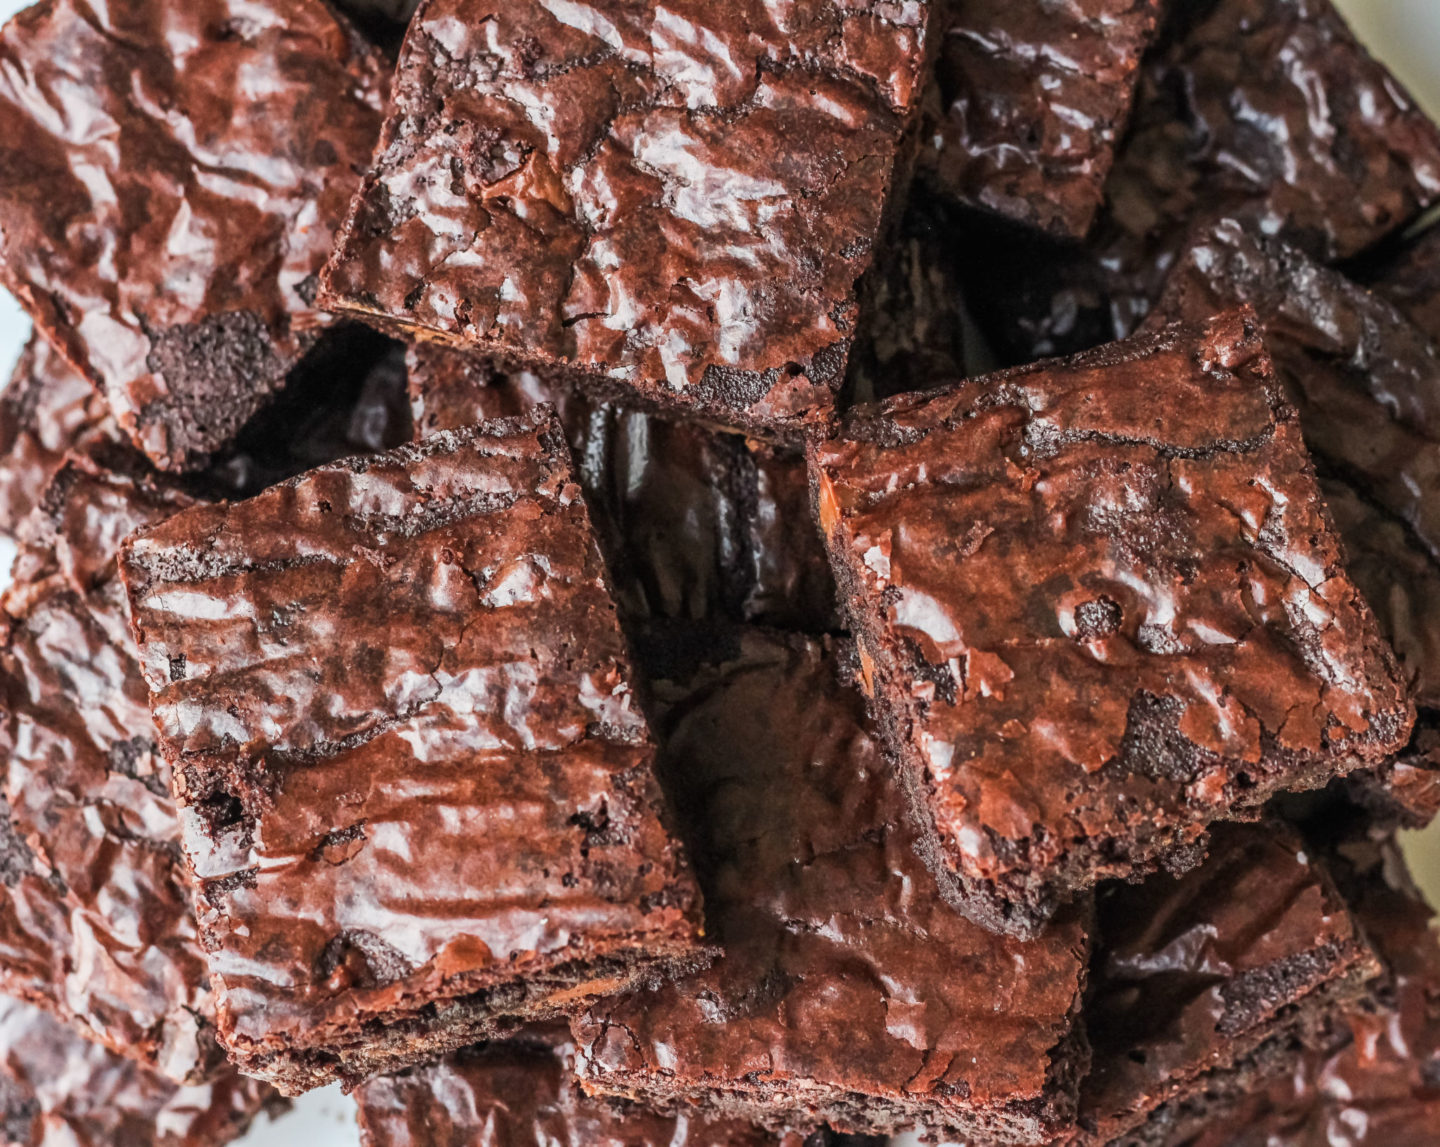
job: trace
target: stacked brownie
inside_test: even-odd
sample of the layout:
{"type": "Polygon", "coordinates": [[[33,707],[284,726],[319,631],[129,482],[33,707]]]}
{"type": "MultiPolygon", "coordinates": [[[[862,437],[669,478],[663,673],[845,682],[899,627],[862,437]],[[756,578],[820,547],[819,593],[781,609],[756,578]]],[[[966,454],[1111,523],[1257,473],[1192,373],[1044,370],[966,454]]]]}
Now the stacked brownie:
{"type": "Polygon", "coordinates": [[[0,273],[37,328],[0,401],[0,533],[18,545],[0,646],[0,1144],[218,1145],[327,1082],[353,1091],[366,1145],[869,1146],[909,1130],[937,1142],[1139,1146],[1332,1142],[1341,1126],[1401,1143],[1440,1141],[1440,948],[1393,837],[1440,810],[1440,231],[1405,231],[1440,195],[1440,134],[1323,0],[592,1],[42,0],[0,31],[0,273]]]}

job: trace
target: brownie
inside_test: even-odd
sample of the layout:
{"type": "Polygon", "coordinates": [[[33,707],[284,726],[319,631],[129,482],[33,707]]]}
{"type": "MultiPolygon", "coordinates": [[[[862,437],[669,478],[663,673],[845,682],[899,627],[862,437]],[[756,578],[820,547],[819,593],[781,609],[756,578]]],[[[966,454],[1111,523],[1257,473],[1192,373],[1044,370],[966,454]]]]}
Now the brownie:
{"type": "Polygon", "coordinates": [[[200,882],[198,908],[219,1007],[219,1035],[234,1063],[292,1094],[338,1078],[350,1085],[701,963],[698,895],[686,861],[662,824],[648,728],[632,701],[629,665],[586,510],[551,408],[524,416],[433,435],[416,445],[316,469],[243,503],[197,507],[127,539],[120,561],[162,748],[174,768],[187,854],[200,882]]]}
{"type": "Polygon", "coordinates": [[[1440,339],[1440,227],[1432,225],[1388,255],[1377,266],[1366,269],[1365,279],[1375,292],[1386,298],[1402,311],[1421,329],[1433,338],[1440,339]]]}
{"type": "Polygon", "coordinates": [[[397,73],[394,112],[321,284],[321,304],[409,334],[493,353],[578,382],[593,396],[620,397],[695,414],[770,437],[796,438],[822,425],[841,387],[866,296],[861,282],[903,208],[913,157],[931,0],[801,0],[786,4],[597,0],[578,15],[534,0],[424,0],[410,25],[397,73]]]}
{"type": "Polygon", "coordinates": [[[868,688],[896,756],[924,853],[948,899],[985,926],[1029,937],[1062,901],[1103,879],[1195,864],[1209,823],[1249,816],[1276,791],[1308,789],[1386,758],[1405,745],[1415,716],[1400,671],[1368,608],[1343,569],[1341,546],[1252,313],[1243,309],[1202,324],[1182,324],[1075,358],[1023,368],[854,411],[833,438],[812,450],[813,482],[845,609],[860,640],[868,688]]]}
{"type": "Polygon", "coordinates": [[[409,352],[409,383],[417,434],[460,428],[484,419],[519,414],[546,400],[558,408],[610,569],[622,617],[630,623],[658,619],[698,621],[713,617],[814,631],[837,627],[833,579],[811,515],[804,456],[696,423],[678,422],[612,403],[591,403],[570,387],[549,384],[532,373],[499,369],[490,359],[421,343],[409,352]]]}
{"type": "Polygon", "coordinates": [[[1131,111],[1142,56],[1156,37],[1162,0],[1019,0],[955,0],[937,24],[935,108],[925,120],[917,170],[928,185],[962,203],[988,209],[1059,235],[1080,238],[1088,232],[1104,202],[1104,185],[1131,111]]]}
{"type": "Polygon", "coordinates": [[[262,1111],[277,1112],[282,1104],[268,1086],[233,1073],[211,1083],[185,1086],[170,1081],[77,1036],[41,1010],[18,1001],[0,998],[0,1142],[12,1147],[217,1147],[240,1137],[262,1111]]]}
{"type": "Polygon", "coordinates": [[[662,1107],[750,1119],[775,1128],[805,1129],[822,1122],[855,1133],[882,1134],[915,1125],[944,1139],[1036,1143],[1069,1124],[1086,1055],[1074,1023],[1083,984],[1089,940],[1079,913],[1069,914],[1029,945],[991,933],[949,909],[914,850],[914,838],[900,815],[902,797],[859,690],[844,680],[842,659],[814,639],[746,631],[681,679],[656,688],[663,706],[661,770],[687,826],[707,900],[707,923],[724,953],[712,967],[651,991],[597,1006],[575,1023],[585,1087],[662,1107]]]}
{"type": "Polygon", "coordinates": [[[1217,827],[1207,861],[1181,878],[1158,873],[1140,885],[1111,887],[1098,896],[1098,946],[1084,1017],[1095,1063],[1081,1090],[1079,1143],[1142,1145],[1163,1143],[1174,1117],[1208,1089],[1254,1089],[1269,1075],[1298,1063],[1303,1041],[1327,1049],[1333,1045],[1339,1009],[1365,995],[1366,984],[1383,971],[1331,879],[1295,830],[1279,822],[1217,827]]]}
{"type": "Polygon", "coordinates": [[[0,748],[6,763],[0,803],[0,990],[48,1010],[90,1039],[179,1081],[201,1080],[218,1068],[223,1058],[215,1037],[215,1009],[192,903],[192,887],[180,855],[180,827],[169,787],[170,771],[159,755],[115,561],[120,542],[132,529],[168,517],[189,505],[191,499],[142,478],[107,473],[79,458],[65,463],[26,524],[12,584],[4,599],[4,639],[0,649],[0,748]]]}
{"type": "Polygon", "coordinates": [[[0,115],[8,126],[0,163],[0,277],[69,362],[104,393],[121,427],[160,468],[189,468],[222,446],[268,398],[330,319],[314,306],[316,279],[380,130],[386,83],[383,59],[321,0],[114,0],[99,6],[76,0],[44,0],[16,16],[0,34],[0,115]]]}

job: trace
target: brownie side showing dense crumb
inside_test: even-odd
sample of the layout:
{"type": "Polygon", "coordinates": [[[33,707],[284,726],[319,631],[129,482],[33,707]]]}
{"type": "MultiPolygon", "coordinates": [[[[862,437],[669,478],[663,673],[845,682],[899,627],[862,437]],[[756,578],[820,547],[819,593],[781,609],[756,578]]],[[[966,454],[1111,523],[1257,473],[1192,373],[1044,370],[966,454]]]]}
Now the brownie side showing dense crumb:
{"type": "Polygon", "coordinates": [[[1295,416],[1277,384],[1252,311],[1238,311],[1101,350],[855,411],[834,438],[812,452],[812,477],[845,607],[860,638],[869,689],[901,766],[924,853],[957,907],[989,927],[1029,936],[1061,902],[1100,879],[1194,864],[1209,823],[1251,815],[1274,792],[1306,789],[1386,759],[1405,744],[1415,717],[1403,679],[1370,611],[1342,568],[1340,542],[1325,510],[1295,416]]]}
{"type": "Polygon", "coordinates": [[[574,390],[521,370],[503,370],[486,358],[422,343],[409,353],[409,384],[417,433],[457,429],[487,418],[513,416],[547,400],[557,406],[606,558],[622,619],[630,624],[659,619],[698,621],[713,617],[818,632],[838,627],[833,580],[812,516],[802,455],[696,423],[674,421],[615,404],[589,402],[574,390]]]}
{"type": "Polygon", "coordinates": [[[1273,821],[1256,825],[1222,825],[1215,830],[1209,855],[1200,867],[1178,878],[1159,873],[1140,885],[1109,888],[1098,897],[1096,958],[1083,1019],[1094,1051],[1093,1066],[1082,1087],[1079,1143],[1146,1142],[1168,1122],[1173,1109],[1221,1085],[1225,1074],[1241,1074],[1249,1087],[1258,1084],[1256,1051],[1272,1041],[1276,1050],[1263,1058],[1271,1071],[1299,1063],[1303,1042],[1332,1046],[1341,1007],[1354,1002],[1382,969],[1328,875],[1293,828],[1273,821]]]}
{"type": "Polygon", "coordinates": [[[277,1112],[284,1105],[267,1085],[231,1072],[210,1083],[184,1086],[161,1077],[74,1034],[43,1011],[18,1001],[0,998],[0,1139],[15,1147],[45,1147],[74,1144],[91,1147],[218,1147],[240,1137],[263,1111],[277,1112]]]}
{"type": "Polygon", "coordinates": [[[16,16],[0,34],[0,116],[8,126],[0,164],[0,277],[74,366],[104,393],[121,427],[161,468],[190,468],[221,447],[276,389],[329,318],[314,307],[316,279],[380,130],[387,83],[383,60],[322,0],[117,0],[98,6],[79,0],[44,0],[16,16]]]}
{"type": "Polygon", "coordinates": [[[13,581],[3,600],[5,629],[0,651],[0,744],[5,763],[0,836],[0,990],[44,1008],[92,1040],[177,1080],[199,1080],[214,1072],[224,1059],[215,1038],[215,1008],[192,904],[192,887],[180,855],[180,828],[170,792],[170,771],[160,756],[114,560],[121,540],[135,528],[166,518],[191,504],[191,499],[144,479],[108,473],[78,458],[63,465],[24,530],[13,581]]]}
{"type": "Polygon", "coordinates": [[[654,1105],[750,1119],[781,1130],[828,1124],[851,1132],[881,1134],[916,1125],[942,1138],[1035,1144],[1069,1124],[1087,1057],[1074,1022],[1083,985],[1089,938],[1075,913],[1029,944],[995,935],[950,910],[914,852],[894,776],[857,689],[843,682],[838,656],[811,639],[745,631],[731,650],[701,661],[688,680],[659,684],[662,776],[688,829],[707,900],[707,922],[724,953],[711,968],[649,992],[597,1006],[575,1024],[585,1087],[654,1105]]]}
{"type": "Polygon", "coordinates": [[[543,407],[525,416],[434,435],[411,447],[319,468],[244,503],[197,508],[129,539],[120,558],[157,725],[183,811],[186,851],[201,883],[198,902],[227,1052],[241,1067],[293,1093],[338,1078],[354,1083],[697,964],[699,899],[685,859],[662,824],[647,726],[633,704],[628,661],[592,530],[553,411],[543,407]]]}
{"type": "Polygon", "coordinates": [[[1159,22],[1160,0],[1066,0],[1053,4],[1004,0],[955,0],[936,24],[936,105],[923,124],[917,171],[928,186],[967,205],[985,208],[1062,236],[1083,238],[1104,202],[1104,184],[1129,117],[1142,56],[1154,40],[1159,22]]]}
{"type": "Polygon", "coordinates": [[[586,1097],[573,1075],[574,1048],[564,1029],[539,1029],[509,1040],[462,1049],[435,1063],[369,1081],[356,1091],[363,1147],[431,1147],[435,1144],[484,1143],[491,1147],[775,1147],[776,1138],[740,1121],[707,1121],[699,1117],[658,1115],[631,1103],[586,1097]]]}
{"type": "Polygon", "coordinates": [[[572,375],[591,393],[684,410],[769,436],[796,438],[823,423],[841,386],[861,307],[863,279],[904,198],[924,67],[930,1],[750,0],[730,4],[597,1],[578,16],[532,1],[425,0],[410,24],[396,81],[395,106],[379,149],[321,285],[325,305],[383,324],[572,375]]]}

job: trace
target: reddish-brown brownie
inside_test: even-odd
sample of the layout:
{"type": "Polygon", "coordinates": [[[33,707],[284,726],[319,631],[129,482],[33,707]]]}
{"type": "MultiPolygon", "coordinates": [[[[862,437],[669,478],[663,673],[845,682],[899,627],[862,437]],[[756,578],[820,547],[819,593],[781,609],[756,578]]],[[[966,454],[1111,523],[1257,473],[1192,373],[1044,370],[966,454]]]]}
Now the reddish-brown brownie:
{"type": "Polygon", "coordinates": [[[328,318],[314,306],[316,279],[380,130],[386,83],[382,60],[321,0],[44,0],[16,16],[0,35],[0,117],[7,126],[0,162],[0,276],[67,359],[104,393],[120,425],[159,467],[192,467],[223,445],[278,387],[328,318]]]}
{"type": "Polygon", "coordinates": [[[918,161],[919,173],[936,191],[1064,236],[1084,237],[1104,202],[1104,185],[1130,113],[1141,60],[1156,36],[1162,0],[1061,0],[1060,4],[1021,0],[955,0],[936,24],[937,109],[925,119],[918,161]]]}
{"type": "Polygon", "coordinates": [[[1321,499],[1296,418],[1277,384],[1252,311],[1236,311],[1202,325],[1179,325],[1089,354],[996,375],[854,411],[832,440],[813,448],[813,481],[845,608],[861,641],[869,687],[898,760],[924,853],[956,907],[991,927],[1030,936],[1058,904],[1101,879],[1195,864],[1209,823],[1250,815],[1274,792],[1310,788],[1384,759],[1405,745],[1414,717],[1403,679],[1365,603],[1342,568],[1340,543],[1321,499]]]}
{"type": "Polygon", "coordinates": [[[1078,1144],[1161,1144],[1198,1098],[1222,1088],[1238,1094],[1299,1063],[1302,1041],[1328,1049],[1335,1045],[1340,1008],[1357,1000],[1382,970],[1328,874],[1295,830],[1278,822],[1217,827],[1208,859],[1181,879],[1158,873],[1139,886],[1110,887],[1098,896],[1097,954],[1084,1015],[1095,1063],[1081,1090],[1078,1144]]]}
{"type": "Polygon", "coordinates": [[[241,1136],[263,1111],[277,1112],[284,1104],[267,1085],[232,1073],[206,1085],[178,1085],[75,1035],[44,1012],[18,1001],[0,999],[0,1142],[7,1147],[219,1147],[241,1136]]]}
{"type": "Polygon", "coordinates": [[[606,556],[622,616],[628,621],[667,619],[696,622],[713,616],[816,632],[837,627],[833,579],[810,512],[804,461],[800,455],[695,423],[677,422],[613,404],[588,402],[570,387],[547,384],[529,371],[502,371],[486,358],[421,343],[410,351],[408,367],[414,418],[418,434],[463,427],[484,419],[517,415],[546,400],[559,410],[606,556]]]}
{"type": "Polygon", "coordinates": [[[201,882],[198,904],[218,1002],[220,1037],[237,1065],[294,1093],[339,1077],[350,1083],[469,1044],[527,1020],[553,1016],[701,961],[698,897],[688,866],[662,824],[647,727],[633,704],[627,657],[587,513],[554,412],[547,408],[314,470],[244,503],[196,508],[129,538],[120,559],[156,723],[183,811],[185,848],[201,882]]]}
{"type": "Polygon", "coordinates": [[[322,283],[322,303],[392,328],[496,354],[575,379],[592,396],[622,397],[682,410],[769,436],[796,437],[821,425],[835,402],[864,305],[861,281],[905,202],[932,0],[738,0],[728,3],[597,0],[579,7],[528,0],[425,0],[410,24],[397,75],[394,113],[322,283]]]}
{"type": "Polygon", "coordinates": [[[120,541],[134,528],[172,516],[192,500],[144,479],[107,473],[76,459],[62,468],[26,526],[13,582],[4,599],[6,633],[0,649],[0,751],[6,764],[0,811],[0,990],[46,1008],[89,1038],[179,1081],[203,1078],[223,1059],[214,1035],[215,1011],[192,903],[192,887],[180,855],[180,829],[169,786],[170,770],[159,756],[115,562],[120,541]]]}
{"type": "Polygon", "coordinates": [[[656,687],[665,708],[661,771],[693,836],[711,930],[724,952],[713,967],[655,990],[598,1006],[575,1024],[586,1088],[647,1102],[803,1130],[824,1122],[846,1131],[881,1134],[916,1124],[945,1138],[1035,1144],[1068,1124],[1087,1057],[1073,1023],[1083,985],[1088,937],[1073,914],[1027,945],[968,922],[942,901],[901,817],[902,798],[858,690],[842,681],[836,656],[811,639],[748,632],[681,682],[656,687]]]}

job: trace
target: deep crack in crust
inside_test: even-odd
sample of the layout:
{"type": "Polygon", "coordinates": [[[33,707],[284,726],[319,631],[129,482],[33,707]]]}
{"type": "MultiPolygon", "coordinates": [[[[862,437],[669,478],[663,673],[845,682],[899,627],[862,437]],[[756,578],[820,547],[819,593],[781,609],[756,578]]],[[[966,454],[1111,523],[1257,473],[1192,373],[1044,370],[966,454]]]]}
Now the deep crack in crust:
{"type": "Polygon", "coordinates": [[[541,4],[427,0],[411,23],[398,74],[395,109],[322,284],[322,303],[378,324],[509,357],[575,378],[589,393],[679,409],[769,436],[796,438],[821,426],[843,382],[871,262],[897,221],[908,183],[930,3],[743,0],[732,4],[599,2],[554,14],[541,4]]]}
{"type": "Polygon", "coordinates": [[[183,810],[187,854],[202,884],[197,902],[221,1010],[221,1038],[236,1062],[294,1092],[337,1078],[351,1083],[701,964],[698,895],[682,853],[663,826],[646,725],[631,701],[628,662],[586,510],[552,409],[544,407],[378,455],[322,467],[238,505],[200,508],[130,539],[121,558],[157,725],[183,810]]]}
{"type": "Polygon", "coordinates": [[[1195,864],[1209,822],[1252,816],[1273,792],[1322,786],[1334,777],[1383,760],[1403,745],[1415,717],[1393,657],[1340,563],[1340,549],[1289,408],[1276,385],[1252,312],[1235,312],[1203,326],[1179,326],[1086,356],[975,380],[934,396],[915,396],[856,411],[833,440],[812,450],[812,481],[842,593],[862,647],[869,690],[898,758],[925,854],[955,905],[988,926],[1030,936],[1056,905],[1100,879],[1195,864]],[[1112,633],[1093,629],[1114,604],[1124,623],[1112,633]]]}

